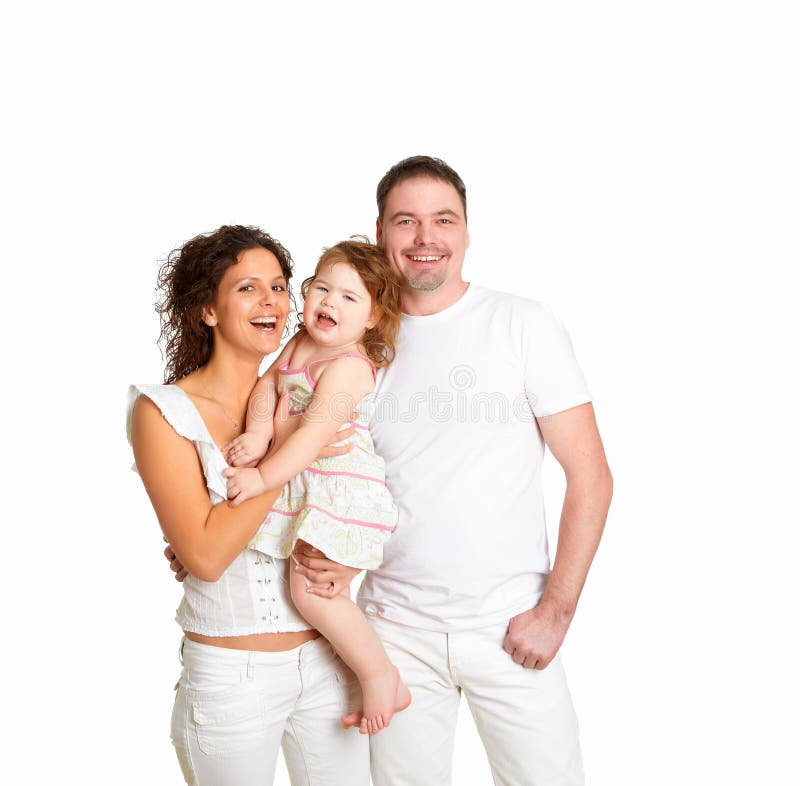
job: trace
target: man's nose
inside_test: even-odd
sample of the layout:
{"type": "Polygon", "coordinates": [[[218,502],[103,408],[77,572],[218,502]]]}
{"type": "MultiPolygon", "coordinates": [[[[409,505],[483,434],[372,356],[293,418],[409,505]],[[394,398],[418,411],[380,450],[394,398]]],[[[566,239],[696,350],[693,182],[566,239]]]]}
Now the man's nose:
{"type": "Polygon", "coordinates": [[[417,226],[417,230],[415,238],[415,243],[419,246],[430,245],[433,241],[433,234],[431,225],[425,222],[419,222],[417,226]]]}

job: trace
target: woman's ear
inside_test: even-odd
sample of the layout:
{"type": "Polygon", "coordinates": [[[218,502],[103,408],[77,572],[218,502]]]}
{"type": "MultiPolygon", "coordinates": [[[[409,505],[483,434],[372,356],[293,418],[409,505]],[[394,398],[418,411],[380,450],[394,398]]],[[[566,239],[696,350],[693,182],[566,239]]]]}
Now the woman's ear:
{"type": "Polygon", "coordinates": [[[213,311],[213,307],[209,306],[205,306],[202,308],[201,317],[203,322],[210,327],[214,327],[217,323],[217,319],[213,311]]]}

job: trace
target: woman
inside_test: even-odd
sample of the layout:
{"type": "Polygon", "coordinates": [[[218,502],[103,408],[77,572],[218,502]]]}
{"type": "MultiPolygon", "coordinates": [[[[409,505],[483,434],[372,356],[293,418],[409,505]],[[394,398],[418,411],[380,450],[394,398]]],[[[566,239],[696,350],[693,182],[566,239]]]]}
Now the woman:
{"type": "MultiPolygon", "coordinates": [[[[278,747],[282,743],[293,783],[368,785],[368,749],[364,736],[343,730],[339,719],[346,713],[354,677],[335,656],[328,643],[301,618],[290,602],[284,562],[247,547],[277,496],[277,489],[233,508],[226,503],[226,484],[220,473],[228,466],[220,450],[242,431],[247,403],[263,357],[277,350],[290,308],[291,256],[277,241],[254,227],[225,226],[207,236],[198,236],[171,254],[160,272],[162,332],[167,358],[165,385],[132,386],[129,397],[128,427],[137,467],[170,547],[188,571],[176,619],[184,630],[183,667],[172,716],[172,737],[187,784],[236,786],[272,783],[278,747]]],[[[287,437],[276,430],[273,449],[287,437]]],[[[335,578],[350,581],[353,571],[335,578]]]]}

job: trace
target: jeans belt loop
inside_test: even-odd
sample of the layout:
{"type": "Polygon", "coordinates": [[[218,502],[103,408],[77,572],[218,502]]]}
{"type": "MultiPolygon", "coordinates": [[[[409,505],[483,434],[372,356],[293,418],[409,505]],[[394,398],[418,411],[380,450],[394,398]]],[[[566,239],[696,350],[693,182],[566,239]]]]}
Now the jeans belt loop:
{"type": "Polygon", "coordinates": [[[248,653],[248,657],[246,671],[246,677],[248,681],[252,680],[254,678],[255,658],[255,653],[251,651],[248,653]]]}

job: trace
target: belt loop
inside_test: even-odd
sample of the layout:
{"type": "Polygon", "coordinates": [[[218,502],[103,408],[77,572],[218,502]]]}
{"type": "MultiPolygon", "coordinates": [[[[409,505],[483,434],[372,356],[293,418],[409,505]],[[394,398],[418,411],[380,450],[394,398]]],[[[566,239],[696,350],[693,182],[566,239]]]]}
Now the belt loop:
{"type": "Polygon", "coordinates": [[[246,677],[248,681],[252,680],[254,676],[255,658],[255,653],[252,651],[248,652],[248,657],[246,671],[246,677]]]}

